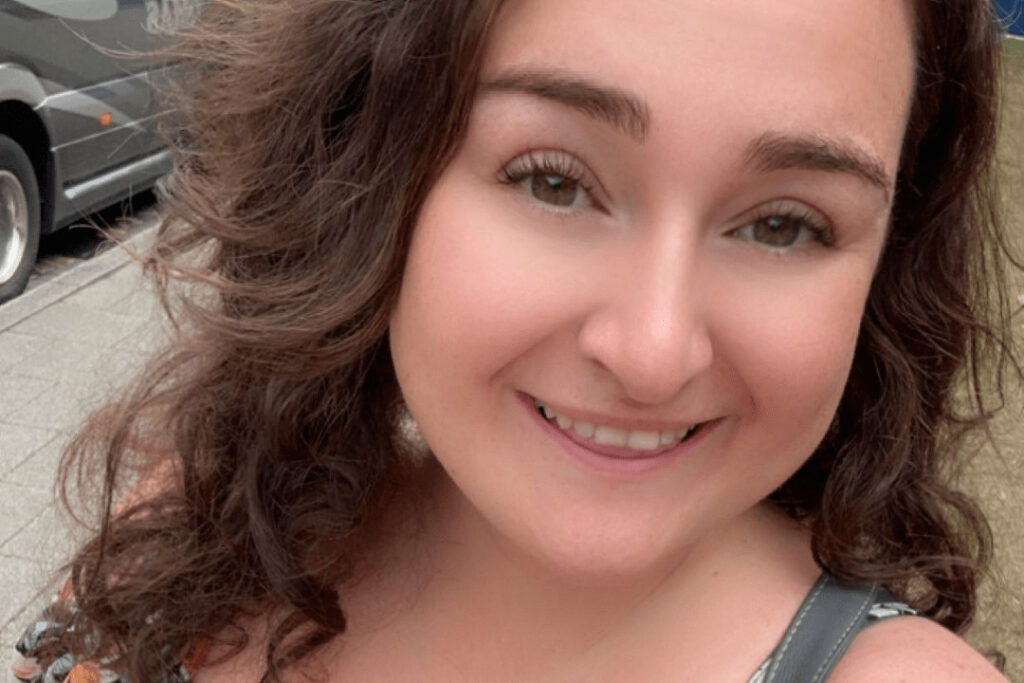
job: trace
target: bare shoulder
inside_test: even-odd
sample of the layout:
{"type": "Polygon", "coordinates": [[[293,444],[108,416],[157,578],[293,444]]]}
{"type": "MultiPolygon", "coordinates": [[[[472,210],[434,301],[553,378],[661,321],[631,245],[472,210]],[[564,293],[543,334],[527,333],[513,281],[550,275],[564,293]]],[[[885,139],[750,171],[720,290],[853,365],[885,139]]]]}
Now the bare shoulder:
{"type": "Polygon", "coordinates": [[[858,635],[829,678],[830,683],[856,683],[868,680],[884,683],[894,683],[902,681],[929,681],[935,683],[1004,683],[1008,680],[981,655],[957,635],[927,619],[916,617],[901,617],[887,620],[866,629],[858,635]]]}

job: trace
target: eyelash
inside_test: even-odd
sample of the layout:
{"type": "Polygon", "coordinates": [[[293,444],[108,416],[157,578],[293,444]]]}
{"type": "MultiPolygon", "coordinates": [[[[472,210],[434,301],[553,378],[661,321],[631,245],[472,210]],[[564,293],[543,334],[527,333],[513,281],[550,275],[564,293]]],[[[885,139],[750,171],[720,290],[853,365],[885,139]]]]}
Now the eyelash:
{"type": "MultiPolygon", "coordinates": [[[[529,151],[517,157],[500,170],[500,181],[510,186],[515,186],[532,177],[540,175],[558,176],[576,184],[584,194],[589,205],[595,208],[603,209],[595,197],[595,184],[590,177],[583,163],[567,152],[556,150],[529,151]]],[[[558,213],[567,213],[579,207],[560,207],[537,200],[548,210],[558,213]]]]}
{"type": "MultiPolygon", "coordinates": [[[[594,197],[594,185],[584,164],[569,153],[558,150],[529,151],[515,158],[500,171],[500,181],[510,186],[520,185],[524,180],[540,175],[553,175],[577,184],[584,194],[589,205],[595,208],[603,209],[594,197]]],[[[813,241],[824,247],[832,247],[836,241],[830,222],[814,210],[801,203],[787,200],[777,200],[758,207],[753,215],[740,226],[731,230],[729,234],[738,237],[739,231],[754,227],[758,222],[773,218],[794,221],[803,229],[808,230],[813,241]]],[[[753,243],[780,255],[798,248],[803,244],[776,246],[750,238],[753,243]]],[[[569,213],[579,208],[575,206],[560,207],[534,198],[546,210],[556,213],[569,213]]]]}
{"type": "MultiPolygon", "coordinates": [[[[801,203],[788,200],[775,200],[757,208],[752,216],[745,219],[742,225],[731,230],[729,234],[739,237],[738,233],[742,230],[755,226],[758,222],[773,218],[780,218],[784,220],[796,222],[799,226],[809,232],[813,241],[824,247],[832,247],[835,243],[835,236],[831,223],[819,213],[801,203]]],[[[790,245],[778,247],[751,239],[750,240],[769,250],[780,254],[798,249],[801,245],[790,245]]]]}

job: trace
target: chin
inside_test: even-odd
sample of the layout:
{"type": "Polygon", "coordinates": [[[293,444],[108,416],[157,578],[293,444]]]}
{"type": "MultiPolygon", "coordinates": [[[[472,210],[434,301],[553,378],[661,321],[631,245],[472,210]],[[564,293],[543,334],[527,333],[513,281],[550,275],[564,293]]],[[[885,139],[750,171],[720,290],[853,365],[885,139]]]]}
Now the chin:
{"type": "Polygon", "coordinates": [[[691,545],[678,529],[663,528],[659,525],[641,522],[642,516],[623,516],[619,519],[607,514],[582,524],[577,519],[563,518],[561,523],[552,523],[552,517],[546,520],[542,527],[526,538],[508,540],[552,574],[577,583],[594,583],[599,584],[642,581],[644,577],[654,574],[663,575],[664,571],[678,563],[691,545]]]}

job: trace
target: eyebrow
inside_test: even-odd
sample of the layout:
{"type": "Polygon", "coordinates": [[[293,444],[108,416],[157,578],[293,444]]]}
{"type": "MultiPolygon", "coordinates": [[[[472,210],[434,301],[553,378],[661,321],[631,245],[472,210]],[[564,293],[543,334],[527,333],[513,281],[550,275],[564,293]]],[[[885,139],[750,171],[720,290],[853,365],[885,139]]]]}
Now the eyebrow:
{"type": "Polygon", "coordinates": [[[883,191],[888,200],[892,196],[892,181],[882,161],[872,153],[854,143],[822,135],[792,135],[770,132],[761,135],[749,145],[745,153],[745,164],[761,172],[792,169],[805,169],[849,173],[859,177],[883,191]]]}
{"type": "MultiPolygon", "coordinates": [[[[543,69],[518,69],[505,72],[481,84],[481,92],[509,92],[530,94],[560,103],[613,126],[639,142],[643,142],[649,132],[651,116],[648,106],[640,97],[617,88],[599,84],[570,72],[547,68],[543,69]]],[[[745,165],[761,172],[794,169],[805,169],[849,173],[859,177],[882,191],[891,200],[893,183],[882,161],[875,155],[854,143],[819,134],[800,135],[766,132],[749,144],[745,152],[745,165]]]]}
{"type": "Polygon", "coordinates": [[[650,114],[646,103],[635,95],[613,87],[600,85],[570,72],[547,69],[524,69],[506,72],[482,84],[481,92],[510,92],[530,94],[558,102],[611,125],[639,142],[644,140],[650,126],[650,114]]]}

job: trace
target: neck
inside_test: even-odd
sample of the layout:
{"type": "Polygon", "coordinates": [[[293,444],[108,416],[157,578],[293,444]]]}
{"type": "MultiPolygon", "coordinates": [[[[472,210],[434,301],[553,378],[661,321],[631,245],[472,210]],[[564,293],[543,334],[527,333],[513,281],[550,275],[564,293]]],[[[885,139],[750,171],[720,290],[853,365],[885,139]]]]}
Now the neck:
{"type": "Polygon", "coordinates": [[[625,621],[662,588],[672,568],[663,567],[641,576],[604,577],[561,572],[524,553],[496,531],[460,493],[452,492],[450,507],[433,550],[436,563],[431,590],[438,599],[437,605],[458,605],[445,629],[452,625],[468,634],[494,631],[500,623],[503,638],[513,651],[536,653],[530,656],[540,662],[546,653],[558,660],[588,649],[625,621]]]}
{"type": "Polygon", "coordinates": [[[710,583],[722,584],[735,570],[736,551],[764,532],[765,520],[775,514],[757,509],[662,564],[641,575],[602,577],[562,573],[519,551],[493,529],[442,472],[434,480],[431,499],[420,506],[421,516],[400,543],[388,543],[399,555],[377,559],[384,571],[376,572],[371,586],[345,592],[356,597],[350,608],[351,640],[358,642],[397,628],[406,634],[407,652],[416,653],[423,671],[436,671],[453,666],[470,680],[499,679],[540,680],[586,659],[596,648],[625,632],[640,630],[665,605],[702,612],[710,583]]]}

